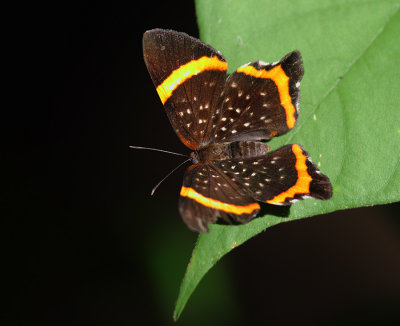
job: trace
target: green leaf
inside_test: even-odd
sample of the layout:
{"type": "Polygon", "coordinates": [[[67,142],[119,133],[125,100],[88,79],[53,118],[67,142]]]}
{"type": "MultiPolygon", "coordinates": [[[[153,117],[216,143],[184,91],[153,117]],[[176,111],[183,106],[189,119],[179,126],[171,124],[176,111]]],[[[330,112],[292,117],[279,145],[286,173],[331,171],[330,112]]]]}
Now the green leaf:
{"type": "Polygon", "coordinates": [[[295,204],[291,207],[289,216],[284,219],[268,214],[245,225],[235,226],[211,225],[209,234],[200,234],[181,286],[173,317],[178,318],[190,296],[204,275],[223,255],[265,229],[278,223],[347,208],[400,201],[400,44],[398,36],[400,29],[400,1],[356,1],[284,0],[277,1],[243,0],[196,0],[196,7],[201,38],[224,54],[229,64],[229,72],[233,71],[239,66],[252,60],[275,61],[296,48],[302,53],[305,70],[305,75],[301,85],[300,117],[297,125],[291,132],[270,142],[272,150],[286,143],[298,143],[304,146],[323,173],[329,176],[333,185],[333,198],[327,201],[307,200],[295,204]]]}

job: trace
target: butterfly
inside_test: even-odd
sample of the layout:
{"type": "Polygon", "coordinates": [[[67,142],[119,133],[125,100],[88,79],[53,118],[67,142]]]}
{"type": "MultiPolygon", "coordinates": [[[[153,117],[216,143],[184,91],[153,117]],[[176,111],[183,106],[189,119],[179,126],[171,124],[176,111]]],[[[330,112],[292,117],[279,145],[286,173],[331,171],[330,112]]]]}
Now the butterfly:
{"type": "Polygon", "coordinates": [[[221,53],[203,42],[184,33],[168,30],[154,29],[145,32],[143,38],[144,60],[170,122],[179,139],[192,151],[190,155],[192,164],[185,172],[179,200],[179,212],[187,226],[193,231],[208,232],[210,223],[215,223],[219,217],[229,223],[246,223],[258,214],[260,207],[259,202],[277,205],[287,205],[308,197],[326,200],[332,196],[332,188],[329,178],[321,173],[300,144],[289,144],[270,152],[269,147],[264,141],[285,134],[295,126],[299,115],[298,106],[300,94],[299,86],[304,72],[301,55],[298,51],[293,51],[274,64],[256,61],[243,65],[227,77],[227,62],[221,53]]]}

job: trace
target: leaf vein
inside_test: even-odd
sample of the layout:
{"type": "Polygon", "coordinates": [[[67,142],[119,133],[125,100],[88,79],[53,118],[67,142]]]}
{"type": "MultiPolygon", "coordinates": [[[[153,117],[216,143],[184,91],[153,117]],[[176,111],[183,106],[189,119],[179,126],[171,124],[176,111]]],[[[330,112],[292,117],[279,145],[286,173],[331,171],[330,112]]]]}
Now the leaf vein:
{"type": "Polygon", "coordinates": [[[302,122],[297,125],[296,130],[293,130],[291,134],[288,138],[288,143],[290,143],[293,138],[301,129],[306,122],[317,112],[321,105],[327,97],[331,94],[333,90],[337,88],[340,82],[357,62],[358,62],[365,53],[374,43],[377,39],[384,31],[386,27],[392,20],[394,16],[398,13],[399,9],[397,9],[388,19],[385,23],[378,31],[365,48],[349,65],[342,75],[338,77],[331,87],[329,88],[322,98],[315,107],[306,118],[302,122]]]}

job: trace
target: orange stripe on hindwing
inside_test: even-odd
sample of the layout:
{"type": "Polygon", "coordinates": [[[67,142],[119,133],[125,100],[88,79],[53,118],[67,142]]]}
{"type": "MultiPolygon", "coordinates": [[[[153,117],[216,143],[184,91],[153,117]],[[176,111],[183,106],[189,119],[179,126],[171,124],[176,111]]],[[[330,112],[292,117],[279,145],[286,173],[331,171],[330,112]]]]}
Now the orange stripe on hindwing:
{"type": "Polygon", "coordinates": [[[210,208],[217,209],[228,213],[232,213],[237,215],[246,214],[252,214],[255,210],[260,209],[259,203],[253,203],[243,206],[224,203],[214,199],[206,197],[197,192],[193,189],[189,187],[182,186],[180,194],[183,197],[187,197],[192,199],[201,204],[210,208]]]}
{"type": "Polygon", "coordinates": [[[276,196],[272,199],[265,202],[272,204],[277,203],[282,203],[288,198],[293,198],[297,194],[310,194],[310,184],[313,178],[309,174],[307,170],[308,169],[306,163],[307,157],[303,153],[302,149],[298,144],[292,145],[292,150],[296,158],[296,162],[295,167],[298,175],[297,180],[295,185],[294,185],[284,192],[276,196]]]}
{"type": "Polygon", "coordinates": [[[289,81],[290,79],[280,65],[276,66],[269,70],[262,69],[258,70],[254,67],[250,65],[246,65],[248,66],[243,66],[237,69],[237,71],[253,77],[267,79],[271,79],[277,86],[280,97],[280,102],[282,106],[286,112],[286,122],[289,129],[293,128],[296,122],[295,114],[296,110],[292,102],[291,97],[289,93],[289,81]]]}
{"type": "Polygon", "coordinates": [[[218,70],[222,71],[227,70],[227,63],[216,56],[210,57],[204,56],[198,59],[189,61],[188,63],[182,65],[176,69],[157,87],[157,91],[163,104],[171,97],[173,92],[178,86],[182,84],[188,79],[204,71],[209,70],[218,70]]]}

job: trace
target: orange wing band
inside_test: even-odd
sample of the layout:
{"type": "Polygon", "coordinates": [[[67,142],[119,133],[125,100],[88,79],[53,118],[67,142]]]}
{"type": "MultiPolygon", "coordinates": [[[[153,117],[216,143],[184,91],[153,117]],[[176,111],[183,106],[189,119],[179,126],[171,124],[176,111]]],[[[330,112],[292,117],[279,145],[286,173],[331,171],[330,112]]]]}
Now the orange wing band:
{"type": "Polygon", "coordinates": [[[224,203],[214,199],[206,197],[197,192],[193,189],[189,187],[182,186],[180,194],[181,196],[190,198],[201,204],[210,208],[217,209],[228,213],[232,213],[237,215],[246,214],[252,214],[255,210],[260,209],[259,203],[252,203],[248,205],[242,206],[224,203]]]}
{"type": "Polygon", "coordinates": [[[265,202],[272,204],[277,203],[282,203],[288,198],[293,198],[297,194],[306,194],[310,192],[310,184],[313,178],[308,174],[306,162],[307,158],[303,153],[302,149],[299,145],[295,144],[291,146],[293,151],[296,157],[296,163],[295,167],[298,173],[298,177],[295,185],[290,188],[284,192],[276,196],[272,199],[265,202]]]}
{"type": "Polygon", "coordinates": [[[289,129],[293,128],[296,122],[295,114],[296,110],[292,102],[289,92],[289,78],[284,71],[280,65],[276,66],[269,70],[262,69],[258,70],[250,65],[246,65],[248,66],[243,66],[237,69],[237,71],[257,78],[271,79],[277,86],[280,97],[280,102],[282,106],[286,112],[286,122],[289,129]]]}
{"type": "Polygon", "coordinates": [[[188,63],[182,65],[171,73],[157,88],[157,91],[161,100],[163,104],[172,96],[174,90],[180,85],[190,78],[204,71],[209,70],[214,70],[227,71],[227,64],[225,61],[221,61],[217,56],[210,57],[204,56],[198,59],[189,61],[188,63]]]}

